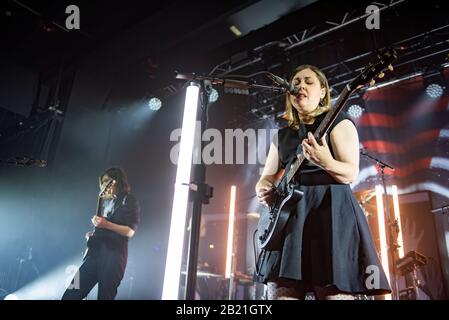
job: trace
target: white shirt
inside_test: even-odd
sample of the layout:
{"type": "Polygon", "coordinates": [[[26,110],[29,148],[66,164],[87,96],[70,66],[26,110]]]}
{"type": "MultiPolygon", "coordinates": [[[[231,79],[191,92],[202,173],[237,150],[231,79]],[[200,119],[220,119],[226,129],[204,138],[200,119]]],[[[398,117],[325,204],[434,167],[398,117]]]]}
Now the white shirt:
{"type": "Polygon", "coordinates": [[[102,211],[102,216],[105,217],[109,217],[112,212],[114,208],[115,201],[114,201],[115,199],[111,198],[113,199],[105,199],[103,200],[102,211]]]}

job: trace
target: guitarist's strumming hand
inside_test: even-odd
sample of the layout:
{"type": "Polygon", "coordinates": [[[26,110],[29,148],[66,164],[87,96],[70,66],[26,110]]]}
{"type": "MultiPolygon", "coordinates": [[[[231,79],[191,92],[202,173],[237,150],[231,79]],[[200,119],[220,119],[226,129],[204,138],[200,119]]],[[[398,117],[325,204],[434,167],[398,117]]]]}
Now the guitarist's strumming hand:
{"type": "Polygon", "coordinates": [[[273,202],[274,190],[273,188],[268,186],[263,186],[265,187],[261,187],[257,192],[258,199],[260,203],[266,206],[270,206],[272,203],[273,202]]]}
{"type": "Polygon", "coordinates": [[[318,143],[312,133],[308,131],[308,138],[302,141],[302,145],[305,158],[310,161],[314,163],[324,169],[326,168],[328,164],[332,161],[333,158],[326,140],[326,133],[321,139],[321,144],[318,143]]]}

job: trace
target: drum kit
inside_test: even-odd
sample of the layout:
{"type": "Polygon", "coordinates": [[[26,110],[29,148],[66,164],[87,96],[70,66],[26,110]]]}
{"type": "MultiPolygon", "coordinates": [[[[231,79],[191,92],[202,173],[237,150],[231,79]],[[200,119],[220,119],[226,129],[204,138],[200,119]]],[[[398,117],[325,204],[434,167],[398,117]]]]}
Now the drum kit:
{"type": "Polygon", "coordinates": [[[367,219],[371,217],[376,210],[376,204],[374,201],[370,201],[376,196],[376,193],[374,189],[370,190],[363,190],[355,192],[354,191],[354,195],[356,199],[363,211],[367,219]]]}
{"type": "MultiPolygon", "coordinates": [[[[206,271],[198,270],[197,273],[197,283],[196,298],[200,300],[224,300],[228,299],[228,287],[230,279],[226,279],[224,275],[206,271]]],[[[252,276],[245,274],[241,272],[236,272],[233,279],[236,281],[237,285],[245,287],[250,287],[255,285],[252,276]]],[[[187,271],[182,271],[181,274],[185,276],[187,271]]]]}

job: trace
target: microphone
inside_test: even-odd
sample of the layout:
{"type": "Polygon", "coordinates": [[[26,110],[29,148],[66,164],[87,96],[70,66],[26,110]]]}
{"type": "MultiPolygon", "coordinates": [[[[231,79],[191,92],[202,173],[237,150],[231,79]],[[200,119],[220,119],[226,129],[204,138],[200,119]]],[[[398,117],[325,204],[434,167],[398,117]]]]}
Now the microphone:
{"type": "Polygon", "coordinates": [[[274,82],[291,94],[295,96],[298,95],[299,92],[299,88],[294,85],[291,83],[290,83],[285,79],[268,72],[265,74],[274,82]]]}

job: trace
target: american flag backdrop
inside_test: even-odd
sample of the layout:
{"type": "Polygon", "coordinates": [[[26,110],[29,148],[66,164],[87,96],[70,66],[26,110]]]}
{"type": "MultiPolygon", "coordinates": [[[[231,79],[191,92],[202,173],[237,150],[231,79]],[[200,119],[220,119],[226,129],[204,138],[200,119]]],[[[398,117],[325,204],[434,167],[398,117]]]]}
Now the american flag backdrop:
{"type": "MultiPolygon", "coordinates": [[[[385,174],[387,185],[397,185],[400,193],[408,193],[421,190],[430,191],[449,200],[449,95],[445,89],[442,96],[437,98],[431,98],[426,93],[426,86],[432,82],[420,76],[403,82],[365,92],[363,96],[364,106],[364,111],[361,117],[355,120],[359,134],[361,146],[369,154],[376,158],[381,160],[395,168],[395,170],[386,169],[385,174]]],[[[374,161],[361,156],[359,179],[352,185],[355,191],[373,188],[374,185],[380,183],[380,172],[374,161]]],[[[447,80],[443,84],[440,80],[439,85],[447,86],[447,80]]],[[[439,79],[448,79],[441,76],[439,79]]]]}

